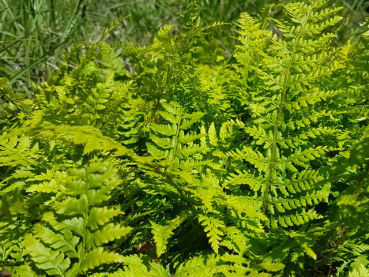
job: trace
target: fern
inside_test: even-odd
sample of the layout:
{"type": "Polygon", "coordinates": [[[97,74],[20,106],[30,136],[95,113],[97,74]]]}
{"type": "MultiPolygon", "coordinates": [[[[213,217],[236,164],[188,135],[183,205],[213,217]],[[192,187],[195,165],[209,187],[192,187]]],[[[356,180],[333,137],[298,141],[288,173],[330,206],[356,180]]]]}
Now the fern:
{"type": "MultiPolygon", "coordinates": [[[[244,120],[240,122],[230,122],[238,129],[241,137],[226,154],[234,166],[226,179],[226,187],[236,194],[247,195],[259,210],[267,215],[266,228],[277,230],[283,228],[297,230],[303,234],[307,232],[304,226],[311,221],[317,221],[324,217],[315,211],[320,202],[327,202],[331,191],[331,185],[327,182],[321,182],[326,178],[319,170],[333,161],[335,153],[348,149],[350,133],[340,129],[339,123],[350,117],[339,106],[339,100],[335,104],[334,100],[343,98],[344,91],[337,86],[341,79],[336,80],[346,64],[346,58],[340,55],[341,49],[331,47],[327,49],[335,35],[327,30],[339,23],[342,18],[334,15],[340,8],[324,8],[325,1],[309,1],[309,3],[290,3],[283,6],[286,16],[284,20],[272,20],[271,25],[278,31],[274,32],[263,29],[266,23],[260,22],[246,14],[241,15],[238,32],[240,44],[237,48],[235,56],[237,61],[234,67],[240,77],[235,84],[239,89],[234,97],[242,108],[239,118],[244,120]]],[[[312,249],[315,241],[297,241],[295,247],[299,249],[294,256],[288,256],[288,246],[272,258],[284,263],[288,260],[293,264],[304,263],[304,255],[317,260],[317,255],[312,249]]],[[[288,265],[284,270],[284,274],[300,274],[298,269],[288,265]]],[[[282,235],[274,237],[276,245],[285,243],[282,235]]]]}
{"type": "Polygon", "coordinates": [[[336,163],[330,167],[322,169],[322,172],[327,175],[326,181],[330,181],[336,184],[334,195],[335,197],[328,212],[328,217],[325,226],[326,234],[323,239],[327,249],[320,249],[328,259],[334,262],[343,262],[339,269],[342,274],[349,272],[349,264],[368,252],[368,240],[365,234],[367,233],[364,214],[367,213],[367,189],[368,185],[367,162],[367,150],[368,140],[366,127],[363,135],[352,148],[348,157],[343,156],[339,157],[336,163]]]}
{"type": "Polygon", "coordinates": [[[168,243],[168,239],[173,235],[173,230],[177,228],[183,222],[185,218],[177,217],[171,221],[169,225],[164,226],[155,224],[156,223],[151,223],[152,225],[152,231],[156,245],[157,251],[157,256],[159,257],[165,252],[167,243],[168,243]]]}
{"type": "Polygon", "coordinates": [[[330,140],[330,135],[340,133],[339,129],[329,127],[321,128],[328,122],[321,111],[321,102],[329,103],[329,99],[342,92],[338,90],[326,91],[319,85],[335,72],[344,66],[333,49],[329,55],[324,46],[335,36],[331,33],[322,34],[325,29],[336,24],[342,19],[338,16],[331,17],[338,9],[319,9],[324,5],[324,1],[313,1],[309,4],[293,3],[284,6],[289,19],[285,21],[275,21],[276,27],[281,31],[282,39],[269,31],[259,31],[261,24],[244,14],[240,22],[240,43],[237,58],[239,62],[238,70],[242,73],[242,83],[247,91],[244,99],[240,98],[241,103],[249,110],[252,120],[241,126],[245,136],[252,144],[228,153],[229,158],[246,161],[249,166],[236,172],[228,179],[230,184],[245,184],[255,191],[262,210],[270,214],[270,222],[274,228],[300,225],[309,220],[320,218],[313,213],[308,217],[303,214],[304,207],[315,205],[322,201],[326,201],[329,194],[329,187],[320,187],[316,185],[322,178],[316,170],[316,165],[328,160],[323,156],[335,149],[333,140],[331,146],[319,146],[318,136],[330,140]],[[256,63],[259,59],[263,60],[261,65],[256,63]],[[316,34],[323,35],[319,39],[316,34]],[[297,215],[291,214],[295,210],[297,215]]]}
{"type": "Polygon", "coordinates": [[[185,176],[190,173],[190,169],[200,165],[204,162],[196,162],[196,159],[189,157],[193,157],[205,150],[201,145],[193,143],[203,135],[192,132],[184,132],[191,128],[203,115],[202,113],[191,114],[185,114],[180,106],[173,103],[172,105],[163,103],[165,110],[158,113],[169,123],[165,125],[161,124],[152,124],[151,128],[155,133],[150,134],[150,138],[153,143],[148,143],[147,145],[149,153],[158,159],[165,159],[165,163],[168,164],[168,172],[176,172],[185,176]]]}
{"type": "Polygon", "coordinates": [[[102,245],[125,236],[133,229],[112,222],[112,218],[122,213],[115,207],[108,208],[103,205],[109,200],[112,192],[120,183],[115,170],[109,161],[101,162],[97,161],[89,163],[86,167],[70,169],[66,181],[52,199],[52,211],[45,213],[42,218],[44,224],[35,224],[33,235],[26,235],[23,245],[38,268],[45,271],[50,276],[77,276],[106,263],[122,262],[122,256],[116,253],[105,250],[102,245]]]}
{"type": "Polygon", "coordinates": [[[45,83],[34,85],[32,98],[13,91],[5,79],[0,80],[0,266],[18,276],[314,276],[337,270],[337,276],[358,276],[367,274],[369,244],[366,224],[368,200],[367,57],[368,47],[366,22],[344,45],[335,40],[341,24],[340,9],[324,0],[311,0],[297,3],[286,1],[279,5],[266,7],[257,19],[245,13],[240,16],[236,32],[238,42],[234,53],[226,53],[220,44],[211,38],[209,28],[221,27],[222,23],[202,25],[197,5],[193,2],[182,16],[182,26],[164,26],[148,47],[103,43],[113,24],[96,43],[87,42],[76,45],[66,53],[56,72],[45,83]]]}

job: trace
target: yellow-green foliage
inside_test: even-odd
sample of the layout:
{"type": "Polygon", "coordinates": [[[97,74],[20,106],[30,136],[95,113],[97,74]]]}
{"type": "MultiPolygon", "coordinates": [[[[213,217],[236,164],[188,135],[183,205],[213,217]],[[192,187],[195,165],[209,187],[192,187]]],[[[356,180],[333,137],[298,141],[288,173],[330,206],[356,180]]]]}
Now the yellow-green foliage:
{"type": "Polygon", "coordinates": [[[341,10],[322,0],[311,0],[269,7],[259,19],[244,12],[235,27],[237,34],[236,48],[230,57],[208,36],[208,28],[222,28],[222,24],[202,25],[196,5],[191,4],[187,13],[182,16],[183,26],[164,26],[150,46],[110,45],[102,41],[78,44],[65,54],[59,70],[45,83],[33,86],[34,98],[14,93],[5,79],[0,80],[0,266],[9,270],[16,276],[316,276],[326,276],[335,269],[338,276],[365,276],[368,271],[369,231],[367,226],[369,179],[368,82],[368,33],[367,24],[342,46],[334,42],[343,19],[336,14],[341,10]],[[281,12],[283,20],[267,17],[281,12]]]}

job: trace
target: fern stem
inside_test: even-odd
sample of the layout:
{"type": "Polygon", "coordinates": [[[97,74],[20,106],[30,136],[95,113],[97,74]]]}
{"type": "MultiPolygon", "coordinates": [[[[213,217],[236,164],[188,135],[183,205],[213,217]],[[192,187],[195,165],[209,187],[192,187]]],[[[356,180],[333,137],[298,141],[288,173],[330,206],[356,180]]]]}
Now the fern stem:
{"type": "Polygon", "coordinates": [[[272,173],[274,169],[277,162],[277,157],[276,159],[277,151],[277,140],[279,128],[278,124],[282,115],[283,115],[283,110],[285,102],[286,95],[288,90],[290,76],[291,74],[291,67],[295,60],[296,48],[301,38],[302,33],[305,29],[305,25],[314,7],[315,6],[310,6],[309,10],[304,20],[301,24],[301,27],[297,37],[296,38],[292,50],[289,61],[288,66],[285,71],[284,79],[282,88],[280,104],[278,108],[276,118],[273,125],[273,140],[271,152],[271,159],[269,165],[269,169],[267,173],[267,179],[262,205],[262,212],[265,213],[267,209],[268,205],[268,198],[271,187],[273,183],[272,178],[273,174],[272,173]]]}
{"type": "Polygon", "coordinates": [[[170,67],[168,67],[164,73],[163,79],[162,81],[162,85],[159,93],[160,93],[157,99],[155,107],[153,110],[153,115],[158,111],[160,106],[160,102],[162,97],[166,92],[166,89],[168,81],[168,76],[170,73],[170,67]]]}
{"type": "Polygon", "coordinates": [[[178,186],[170,175],[166,174],[160,170],[160,167],[158,168],[153,167],[154,172],[155,172],[164,176],[167,182],[171,184],[172,186],[176,188],[176,189],[180,195],[182,199],[191,210],[193,212],[195,212],[195,210],[193,205],[194,204],[187,200],[187,198],[184,192],[180,186],[178,186]]]}
{"type": "MultiPolygon", "coordinates": [[[[183,108],[181,108],[180,120],[179,121],[175,136],[175,146],[173,148],[173,156],[172,160],[175,159],[178,146],[179,136],[180,127],[182,123],[183,108]]],[[[173,163],[169,166],[170,172],[171,172],[173,168],[173,163]]]]}
{"type": "MultiPolygon", "coordinates": [[[[248,84],[249,72],[249,68],[250,58],[249,51],[247,51],[246,58],[246,65],[248,65],[244,68],[246,69],[244,75],[243,74],[244,79],[245,91],[245,96],[247,95],[248,89],[248,84]]],[[[249,40],[247,37],[247,41],[249,40]]],[[[248,46],[247,44],[246,46],[248,46]]]]}
{"type": "MultiPolygon", "coordinates": [[[[85,257],[86,251],[86,245],[87,233],[86,235],[87,228],[87,224],[89,207],[88,198],[87,199],[87,206],[84,214],[83,231],[82,244],[82,248],[81,252],[79,256],[77,271],[77,272],[76,276],[80,275],[78,270],[85,257]]],[[[87,197],[89,188],[88,183],[87,183],[86,183],[86,187],[85,194],[87,197]]],[[[86,174],[85,178],[86,182],[87,182],[88,178],[88,173],[86,169],[86,174]]]]}

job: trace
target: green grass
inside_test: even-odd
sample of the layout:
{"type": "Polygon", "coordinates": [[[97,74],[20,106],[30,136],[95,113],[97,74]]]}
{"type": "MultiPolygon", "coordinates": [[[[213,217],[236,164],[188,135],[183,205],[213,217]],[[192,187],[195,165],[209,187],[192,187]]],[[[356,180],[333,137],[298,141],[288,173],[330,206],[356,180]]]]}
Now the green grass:
{"type": "MultiPolygon", "coordinates": [[[[58,61],[63,51],[69,49],[73,44],[84,41],[96,41],[112,20],[123,16],[132,15],[126,19],[110,34],[109,41],[123,43],[129,42],[141,45],[149,44],[157,31],[166,24],[176,24],[180,22],[180,15],[192,0],[107,0],[103,1],[93,0],[0,0],[0,77],[7,77],[16,89],[20,88],[29,92],[32,82],[41,82],[46,80],[54,70],[58,68],[58,61]]],[[[207,24],[215,22],[235,23],[241,12],[246,11],[251,14],[259,14],[265,6],[271,3],[277,4],[289,0],[197,0],[198,6],[203,22],[207,24]]],[[[366,5],[364,0],[332,0],[332,5],[344,5],[346,8],[344,12],[347,18],[351,14],[347,29],[358,26],[358,22],[362,21],[366,5]]],[[[232,51],[235,42],[229,34],[235,35],[230,24],[211,30],[218,43],[228,52],[232,51]]]]}
{"type": "Polygon", "coordinates": [[[82,25],[85,14],[83,12],[91,0],[71,1],[23,0],[15,1],[1,0],[0,7],[2,25],[0,31],[1,48],[0,51],[2,66],[1,67],[1,73],[10,78],[11,83],[17,83],[25,88],[29,88],[32,81],[41,81],[45,80],[51,71],[58,66],[56,60],[61,52],[69,45],[81,39],[82,31],[82,25]]]}

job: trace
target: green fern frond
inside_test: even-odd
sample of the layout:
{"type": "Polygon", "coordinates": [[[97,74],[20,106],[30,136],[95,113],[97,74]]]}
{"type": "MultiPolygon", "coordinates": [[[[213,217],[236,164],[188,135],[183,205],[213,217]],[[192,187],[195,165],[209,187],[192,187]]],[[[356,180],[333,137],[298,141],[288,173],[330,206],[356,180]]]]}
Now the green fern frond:
{"type": "Polygon", "coordinates": [[[188,171],[189,169],[201,164],[201,161],[198,162],[194,159],[195,155],[203,152],[207,149],[196,143],[203,135],[188,130],[191,126],[199,121],[203,115],[203,113],[188,114],[184,112],[184,109],[177,103],[172,102],[171,104],[164,103],[162,104],[165,110],[159,112],[164,119],[172,124],[155,124],[151,125],[152,134],[150,136],[152,143],[147,143],[148,152],[158,160],[162,160],[161,165],[167,164],[169,168],[167,170],[171,169],[172,170],[177,169],[188,171]]]}
{"type": "Polygon", "coordinates": [[[70,259],[65,257],[63,253],[59,251],[52,251],[50,248],[46,247],[32,236],[33,235],[29,235],[25,237],[24,245],[31,256],[34,262],[36,263],[37,267],[43,270],[48,274],[52,276],[64,276],[71,263],[70,259]]]}
{"type": "Polygon", "coordinates": [[[329,194],[329,186],[319,188],[315,186],[324,178],[311,166],[315,163],[328,162],[326,155],[338,146],[338,141],[331,141],[332,147],[318,145],[315,141],[324,136],[336,135],[340,130],[325,124],[327,115],[321,105],[342,94],[342,90],[332,89],[328,91],[319,86],[326,77],[343,68],[344,61],[339,59],[336,51],[327,52],[324,45],[331,42],[335,35],[324,30],[335,25],[343,18],[333,15],[341,9],[321,9],[325,1],[311,1],[311,3],[289,3],[283,6],[287,17],[284,21],[274,20],[281,36],[262,29],[262,24],[245,13],[239,22],[239,40],[241,44],[237,49],[237,69],[240,75],[239,88],[245,92],[238,100],[251,111],[251,120],[239,125],[250,143],[246,143],[240,148],[230,151],[226,154],[231,160],[240,161],[244,164],[234,169],[227,178],[226,186],[236,193],[248,188],[256,192],[255,201],[261,201],[261,211],[270,213],[273,223],[285,227],[304,224],[305,220],[320,218],[317,216],[308,216],[304,210],[305,205],[316,205],[322,201],[326,201],[329,194]],[[298,212],[302,216],[284,217],[285,210],[298,212]],[[276,195],[280,197],[281,202],[274,202],[276,195]],[[279,220],[274,218],[280,216],[279,220]]]}
{"type": "Polygon", "coordinates": [[[162,266],[158,263],[151,261],[144,257],[140,257],[136,255],[131,255],[133,256],[128,256],[123,258],[123,263],[125,264],[124,268],[117,271],[113,273],[108,274],[107,276],[112,277],[142,277],[146,276],[159,277],[169,277],[170,275],[169,271],[162,266]]]}
{"type": "Polygon", "coordinates": [[[88,231],[87,230],[86,237],[86,246],[88,249],[91,248],[95,248],[107,243],[117,240],[129,234],[133,229],[130,227],[115,225],[111,223],[106,225],[100,229],[92,232],[88,231]]]}
{"type": "Polygon", "coordinates": [[[29,137],[25,136],[20,136],[4,133],[0,137],[0,166],[12,166],[10,167],[22,166],[26,167],[34,164],[38,156],[39,148],[37,144],[32,145],[29,137]],[[36,159],[30,159],[30,157],[34,157],[36,159]]]}
{"type": "Polygon", "coordinates": [[[60,251],[65,254],[70,258],[78,258],[78,254],[76,249],[77,245],[80,241],[80,238],[73,236],[72,232],[68,231],[63,234],[59,234],[54,232],[46,227],[39,224],[34,227],[35,236],[41,238],[43,242],[51,247],[52,249],[60,251]]]}
{"type": "Polygon", "coordinates": [[[212,255],[210,256],[203,256],[205,257],[200,256],[189,259],[186,263],[182,264],[176,269],[175,276],[181,276],[179,277],[190,276],[194,277],[207,276],[214,276],[218,271],[217,267],[218,260],[219,262],[219,257],[212,255]]]}
{"type": "Polygon", "coordinates": [[[152,227],[151,231],[153,235],[156,246],[157,256],[158,258],[166,251],[168,240],[173,234],[173,230],[179,227],[180,224],[186,219],[183,217],[176,217],[175,219],[171,220],[169,224],[167,225],[161,225],[151,222],[152,227]]]}
{"type": "Polygon", "coordinates": [[[93,269],[100,266],[100,265],[108,263],[119,263],[123,262],[123,257],[119,254],[111,252],[106,251],[101,247],[97,247],[99,248],[95,248],[86,254],[84,259],[79,270],[77,271],[81,272],[85,272],[89,270],[89,269],[93,269]]]}
{"type": "Polygon", "coordinates": [[[133,228],[110,222],[114,217],[123,213],[117,208],[104,206],[109,200],[112,193],[120,183],[120,179],[116,175],[117,171],[114,167],[114,161],[101,161],[90,162],[86,167],[72,168],[68,171],[67,179],[64,184],[60,184],[61,189],[53,199],[52,211],[43,214],[43,225],[37,224],[34,229],[33,235],[29,235],[23,243],[37,267],[45,271],[48,275],[65,276],[74,276],[88,271],[103,264],[122,262],[122,255],[106,250],[102,245],[119,239],[129,234],[133,228]]]}
{"type": "Polygon", "coordinates": [[[203,215],[199,215],[198,219],[201,224],[205,227],[204,230],[209,238],[209,241],[211,245],[214,252],[218,254],[219,246],[221,238],[224,234],[224,232],[222,229],[226,228],[225,227],[224,223],[215,217],[207,216],[203,215]]]}

